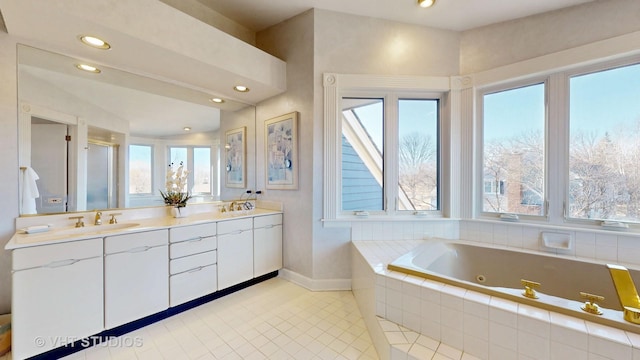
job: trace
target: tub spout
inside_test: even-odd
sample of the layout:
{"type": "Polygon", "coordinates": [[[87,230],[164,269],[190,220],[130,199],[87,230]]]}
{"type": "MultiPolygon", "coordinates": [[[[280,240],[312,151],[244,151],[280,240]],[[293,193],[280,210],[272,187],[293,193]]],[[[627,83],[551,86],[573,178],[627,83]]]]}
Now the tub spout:
{"type": "Polygon", "coordinates": [[[636,324],[640,324],[640,297],[638,294],[637,290],[629,272],[625,267],[617,265],[607,264],[611,276],[614,283],[621,306],[623,307],[624,319],[629,322],[636,324]]]}

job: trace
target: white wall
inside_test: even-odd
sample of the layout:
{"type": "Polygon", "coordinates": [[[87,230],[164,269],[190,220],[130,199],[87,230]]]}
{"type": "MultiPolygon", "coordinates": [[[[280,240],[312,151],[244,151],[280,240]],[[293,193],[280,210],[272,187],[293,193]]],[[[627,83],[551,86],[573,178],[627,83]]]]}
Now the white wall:
{"type": "Polygon", "coordinates": [[[2,250],[15,231],[14,220],[19,214],[18,180],[19,172],[17,144],[17,107],[16,46],[16,39],[1,31],[0,32],[0,126],[3,130],[0,134],[0,167],[3,171],[3,175],[0,179],[0,199],[2,199],[2,206],[0,206],[0,244],[2,248],[0,252],[0,314],[9,313],[11,300],[11,261],[10,252],[2,250]]]}
{"type": "Polygon", "coordinates": [[[470,74],[560,51],[640,30],[640,0],[602,0],[560,10],[470,30],[462,33],[460,45],[460,74],[470,74]]]}
{"type": "Polygon", "coordinates": [[[442,30],[320,10],[315,10],[314,93],[314,167],[312,176],[314,180],[313,218],[313,276],[317,279],[349,279],[351,275],[349,266],[350,252],[350,228],[325,228],[320,220],[322,216],[323,176],[323,125],[324,121],[323,102],[322,74],[327,72],[359,74],[406,75],[422,75],[443,76],[458,74],[459,44],[459,33],[442,30]]]}
{"type": "Polygon", "coordinates": [[[257,188],[264,191],[263,198],[282,202],[284,206],[283,231],[284,267],[307,278],[313,278],[312,265],[314,261],[314,251],[312,241],[312,206],[314,187],[314,171],[315,157],[313,103],[313,58],[314,54],[313,21],[313,11],[308,11],[262,32],[257,35],[257,46],[275,56],[287,62],[287,92],[258,104],[256,112],[256,145],[258,150],[257,167],[257,188]],[[299,176],[297,190],[265,190],[264,121],[293,111],[299,112],[298,126],[299,176]]]}

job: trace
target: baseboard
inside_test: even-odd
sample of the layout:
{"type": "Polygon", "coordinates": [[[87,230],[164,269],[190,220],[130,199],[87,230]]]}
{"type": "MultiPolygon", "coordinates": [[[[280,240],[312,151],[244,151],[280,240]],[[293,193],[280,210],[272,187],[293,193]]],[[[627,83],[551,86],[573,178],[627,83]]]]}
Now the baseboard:
{"type": "Polygon", "coordinates": [[[351,290],[351,279],[314,279],[310,278],[288,269],[281,269],[278,276],[312,291],[337,291],[351,290]]]}

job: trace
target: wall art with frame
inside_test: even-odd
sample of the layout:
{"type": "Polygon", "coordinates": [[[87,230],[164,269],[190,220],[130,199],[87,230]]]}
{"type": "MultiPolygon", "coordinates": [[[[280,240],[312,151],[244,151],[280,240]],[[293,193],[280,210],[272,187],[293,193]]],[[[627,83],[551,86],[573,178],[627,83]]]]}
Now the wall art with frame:
{"type": "Polygon", "coordinates": [[[298,116],[298,112],[292,112],[265,121],[265,147],[266,189],[294,190],[298,188],[298,179],[299,165],[297,144],[298,140],[297,128],[298,116]]]}
{"type": "Polygon", "coordinates": [[[225,133],[225,182],[225,186],[231,188],[246,188],[246,127],[241,127],[241,128],[230,130],[225,133]]]}

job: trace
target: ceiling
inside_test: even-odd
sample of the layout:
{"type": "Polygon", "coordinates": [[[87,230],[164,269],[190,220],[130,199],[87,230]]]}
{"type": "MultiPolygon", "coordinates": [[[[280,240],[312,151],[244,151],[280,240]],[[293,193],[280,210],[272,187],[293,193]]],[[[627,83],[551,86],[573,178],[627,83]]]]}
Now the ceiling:
{"type": "MultiPolygon", "coordinates": [[[[208,32],[211,27],[197,21],[189,22],[188,16],[165,12],[163,7],[150,0],[128,3],[136,12],[129,11],[124,5],[111,8],[112,19],[92,16],[90,12],[75,12],[73,4],[86,4],[81,0],[67,0],[63,2],[42,2],[38,0],[0,0],[0,8],[9,33],[35,41],[34,45],[46,48],[51,46],[85,59],[91,59],[99,64],[103,61],[121,69],[148,67],[150,73],[161,73],[178,83],[195,85],[182,98],[148,90],[162,88],[173,95],[178,93],[157,82],[149,82],[140,77],[130,81],[123,75],[102,85],[92,81],[92,90],[75,92],[78,98],[91,98],[95,105],[108,109],[119,117],[132,119],[130,129],[132,135],[165,136],[182,133],[182,126],[190,126],[196,131],[215,131],[219,125],[219,114],[210,115],[211,104],[206,101],[212,96],[225,94],[227,99],[240,100],[238,96],[229,92],[231,83],[242,77],[228,70],[230,66],[237,65],[235,69],[249,78],[269,73],[253,65],[249,56],[234,60],[227,56],[205,56],[231,63],[226,70],[201,61],[194,61],[194,54],[182,56],[179,52],[183,44],[179,41],[175,44],[176,48],[169,51],[149,42],[139,41],[144,28],[161,33],[156,15],[162,15],[168,20],[186,25],[180,29],[196,29],[212,42],[206,49],[214,49],[224,38],[208,32]],[[116,46],[101,58],[78,42],[76,36],[87,29],[94,29],[95,33],[105,34],[116,46]],[[132,34],[121,32],[114,20],[128,15],[145,26],[140,28],[131,25],[132,34]],[[220,88],[228,90],[224,94],[216,92],[220,88]],[[145,11],[150,14],[143,23],[145,11]],[[49,37],[46,41],[42,39],[44,33],[49,37]],[[164,106],[154,105],[159,100],[164,106]],[[96,99],[104,99],[100,105],[96,99]],[[202,72],[212,76],[203,77],[202,72]]],[[[273,0],[265,1],[243,0],[193,0],[201,3],[252,31],[260,31],[310,9],[314,8],[459,31],[594,1],[590,0],[439,0],[431,9],[420,9],[414,0],[273,0]]],[[[276,85],[257,82],[249,86],[253,89],[242,102],[229,101],[222,107],[232,111],[246,104],[257,103],[284,90],[276,85]]],[[[67,89],[84,89],[87,81],[69,73],[64,76],[32,68],[32,75],[49,76],[46,81],[59,84],[67,89]]],[[[95,8],[114,5],[108,0],[94,0],[88,3],[95,8]]],[[[42,64],[30,64],[36,67],[62,72],[42,64]]],[[[69,64],[59,64],[59,68],[75,71],[69,64]]],[[[100,77],[105,79],[111,74],[107,69],[100,77]]],[[[126,18],[119,24],[128,24],[126,18]]],[[[179,35],[171,35],[180,41],[179,35]]]]}
{"type": "Polygon", "coordinates": [[[244,0],[196,0],[253,31],[260,31],[312,8],[316,8],[351,14],[371,17],[450,30],[461,31],[550,11],[594,1],[595,0],[437,0],[433,8],[423,9],[417,6],[416,0],[272,0],[266,1],[244,0]]]}

